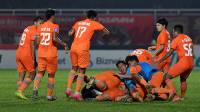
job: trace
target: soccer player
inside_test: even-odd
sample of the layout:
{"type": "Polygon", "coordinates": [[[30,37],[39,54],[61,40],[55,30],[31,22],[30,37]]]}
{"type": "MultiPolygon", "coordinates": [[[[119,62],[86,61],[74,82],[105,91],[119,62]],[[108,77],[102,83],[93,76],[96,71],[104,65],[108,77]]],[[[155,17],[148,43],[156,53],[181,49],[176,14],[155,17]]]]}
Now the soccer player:
{"type": "Polygon", "coordinates": [[[128,54],[131,56],[136,55],[138,58],[140,62],[147,62],[151,64],[152,64],[152,55],[148,50],[144,49],[135,49],[132,53],[128,54]]]}
{"type": "Polygon", "coordinates": [[[146,89],[147,87],[148,89],[149,85],[142,82],[141,77],[143,77],[146,81],[147,82],[153,87],[156,88],[160,88],[162,84],[163,81],[166,83],[167,87],[169,87],[169,90],[166,91],[169,93],[169,99],[170,99],[174,96],[176,91],[175,92],[175,88],[173,82],[169,79],[170,80],[162,80],[164,79],[164,73],[159,71],[157,68],[145,62],[139,62],[138,58],[136,57],[138,56],[127,56],[126,59],[126,63],[128,63],[130,68],[130,73],[135,81],[141,85],[145,86],[146,89]]]}
{"type": "Polygon", "coordinates": [[[103,25],[96,21],[97,14],[95,11],[91,10],[90,9],[87,13],[87,19],[80,21],[79,21],[74,24],[72,28],[69,32],[69,36],[75,35],[74,36],[74,40],[72,44],[70,52],[70,56],[72,67],[72,68],[68,76],[68,82],[66,91],[66,95],[67,97],[72,96],[71,92],[71,88],[73,80],[75,76],[75,74],[78,74],[78,77],[76,83],[75,93],[73,94],[73,98],[77,100],[81,100],[80,90],[83,83],[83,78],[90,61],[89,62],[89,57],[90,41],[92,38],[94,32],[97,31],[103,31],[103,34],[109,34],[109,32],[103,25]]]}
{"type": "MultiPolygon", "coordinates": [[[[164,18],[160,18],[162,19],[158,19],[157,23],[156,21],[156,26],[157,30],[159,33],[158,37],[157,38],[157,42],[156,46],[153,46],[149,47],[149,50],[156,50],[154,54],[153,55],[153,59],[158,60],[160,59],[169,51],[170,47],[170,35],[168,31],[167,32],[168,21],[164,18]]],[[[163,63],[158,64],[157,68],[164,72],[167,72],[169,69],[171,60],[170,57],[169,58],[162,62],[163,63]]]]}
{"type": "Polygon", "coordinates": [[[18,85],[20,85],[15,93],[16,96],[22,99],[26,99],[28,98],[23,95],[23,92],[29,85],[34,79],[35,77],[35,38],[37,34],[37,30],[41,23],[42,23],[42,19],[41,17],[37,17],[33,20],[34,24],[35,25],[28,26],[24,31],[22,35],[19,43],[18,48],[16,52],[16,59],[17,69],[19,73],[18,85]],[[26,70],[29,74],[30,75],[26,78],[25,79],[26,70]]]}
{"type": "Polygon", "coordinates": [[[115,72],[110,70],[106,71],[105,71],[96,75],[95,76],[94,78],[90,80],[89,85],[95,85],[97,89],[103,93],[95,98],[99,101],[108,100],[115,101],[115,100],[117,97],[125,95],[125,88],[123,84],[119,78],[117,77],[115,72]]]}
{"type": "Polygon", "coordinates": [[[52,95],[53,93],[54,86],[55,80],[55,74],[57,70],[57,55],[58,57],[57,48],[57,44],[64,46],[65,50],[67,45],[58,38],[59,31],[59,27],[58,25],[54,23],[55,19],[55,11],[51,9],[48,9],[45,13],[46,17],[46,21],[40,26],[39,32],[38,45],[39,43],[38,52],[38,72],[35,79],[34,84],[33,98],[37,98],[38,96],[38,90],[40,83],[40,82],[44,75],[45,71],[47,71],[48,75],[48,89],[47,98],[49,101],[53,101],[56,100],[56,97],[52,95]]]}
{"type": "Polygon", "coordinates": [[[174,38],[171,45],[171,48],[167,54],[165,55],[159,60],[154,63],[156,63],[158,64],[163,62],[164,61],[170,56],[171,56],[174,51],[176,51],[178,55],[178,59],[179,59],[177,63],[171,67],[167,73],[166,74],[165,79],[171,79],[180,76],[181,87],[181,98],[184,99],[186,92],[187,88],[187,84],[186,81],[188,77],[192,71],[192,70],[194,66],[194,61],[193,44],[192,39],[188,36],[184,34],[183,33],[183,26],[181,25],[175,25],[173,29],[173,34],[174,38]]]}

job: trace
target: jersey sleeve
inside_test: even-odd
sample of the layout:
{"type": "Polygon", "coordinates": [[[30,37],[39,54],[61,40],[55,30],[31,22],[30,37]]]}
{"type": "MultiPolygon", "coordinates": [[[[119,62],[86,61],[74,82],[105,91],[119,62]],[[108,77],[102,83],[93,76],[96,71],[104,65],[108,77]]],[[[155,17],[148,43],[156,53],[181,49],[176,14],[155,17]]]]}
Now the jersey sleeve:
{"type": "Polygon", "coordinates": [[[138,74],[138,72],[139,72],[143,69],[138,65],[135,67],[131,67],[130,69],[130,73],[133,74],[138,74]]]}
{"type": "Polygon", "coordinates": [[[178,39],[174,39],[171,44],[171,48],[173,49],[177,49],[178,41],[178,39]]]}
{"type": "Polygon", "coordinates": [[[166,44],[167,41],[168,43],[168,35],[166,33],[162,32],[161,31],[160,38],[158,41],[160,41],[157,43],[162,44],[166,44]]]}
{"type": "Polygon", "coordinates": [[[100,23],[99,22],[95,22],[94,25],[94,30],[103,30],[105,27],[100,23]]]}

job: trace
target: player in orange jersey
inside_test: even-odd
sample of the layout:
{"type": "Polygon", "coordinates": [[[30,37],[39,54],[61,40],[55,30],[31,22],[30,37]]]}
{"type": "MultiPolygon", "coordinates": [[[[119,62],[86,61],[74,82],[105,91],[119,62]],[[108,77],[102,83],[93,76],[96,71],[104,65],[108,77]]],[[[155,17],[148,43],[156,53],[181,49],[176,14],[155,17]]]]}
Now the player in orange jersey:
{"type": "Polygon", "coordinates": [[[144,49],[135,49],[131,54],[130,52],[130,56],[135,55],[137,56],[140,62],[147,62],[151,64],[152,62],[152,55],[148,50],[144,49]]]}
{"type": "Polygon", "coordinates": [[[28,26],[24,31],[21,37],[16,53],[16,59],[17,69],[19,73],[18,86],[19,84],[19,86],[15,94],[16,94],[16,96],[22,99],[27,99],[23,94],[23,92],[29,85],[34,79],[35,77],[35,62],[36,64],[35,57],[35,37],[37,34],[37,30],[39,26],[42,22],[42,18],[40,17],[36,17],[33,22],[34,22],[34,25],[28,26]],[[26,79],[25,76],[26,72],[30,73],[29,74],[29,75],[26,79]]]}
{"type": "Polygon", "coordinates": [[[97,31],[103,31],[104,34],[109,34],[109,32],[103,25],[96,21],[97,14],[95,11],[91,10],[90,9],[87,13],[87,19],[80,21],[76,22],[73,26],[71,30],[69,32],[69,36],[75,35],[74,36],[74,40],[72,44],[70,52],[70,56],[72,67],[72,68],[68,76],[68,82],[66,92],[66,96],[68,97],[72,95],[71,92],[71,88],[73,80],[75,76],[75,74],[78,74],[78,77],[76,83],[75,93],[73,96],[73,98],[77,100],[81,100],[80,90],[83,83],[83,78],[90,61],[89,57],[90,41],[92,38],[94,32],[97,31]]]}
{"type": "Polygon", "coordinates": [[[194,66],[194,58],[193,47],[193,43],[191,38],[184,34],[183,33],[183,26],[181,25],[175,25],[173,29],[173,34],[175,38],[173,39],[170,51],[159,60],[156,62],[155,63],[159,64],[166,60],[169,56],[171,56],[174,51],[176,51],[178,55],[178,59],[179,59],[177,63],[171,67],[167,73],[166,74],[165,78],[166,80],[169,79],[176,78],[174,77],[180,76],[181,86],[181,98],[184,99],[187,88],[187,84],[186,81],[188,77],[192,71],[192,70],[194,66]]]}
{"type": "Polygon", "coordinates": [[[38,91],[39,85],[41,80],[44,75],[45,71],[47,71],[48,75],[48,89],[47,98],[49,101],[53,101],[57,99],[55,98],[57,97],[53,96],[53,92],[55,80],[55,74],[57,70],[57,59],[58,55],[57,48],[57,44],[62,45],[66,50],[66,43],[65,43],[58,38],[59,31],[59,27],[58,25],[54,23],[55,19],[55,11],[51,9],[50,9],[46,11],[46,20],[40,27],[38,32],[39,36],[38,41],[39,46],[38,49],[38,75],[37,73],[34,83],[33,99],[38,97],[38,91]]]}
{"type": "MultiPolygon", "coordinates": [[[[160,59],[169,51],[170,47],[170,35],[168,31],[167,30],[168,21],[164,18],[159,19],[156,23],[156,27],[158,32],[160,32],[157,38],[157,42],[156,46],[153,46],[149,47],[149,50],[156,50],[154,54],[153,55],[153,59],[158,60],[160,59]]],[[[167,72],[169,69],[171,60],[170,57],[161,63],[157,65],[157,68],[163,71],[163,72],[167,72]]]]}

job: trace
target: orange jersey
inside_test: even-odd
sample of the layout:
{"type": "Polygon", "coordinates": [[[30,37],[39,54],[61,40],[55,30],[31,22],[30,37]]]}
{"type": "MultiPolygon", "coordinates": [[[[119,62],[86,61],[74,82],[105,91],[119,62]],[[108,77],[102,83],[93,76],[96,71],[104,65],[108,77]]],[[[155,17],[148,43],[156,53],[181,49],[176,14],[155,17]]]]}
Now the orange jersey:
{"type": "Polygon", "coordinates": [[[76,22],[74,26],[73,27],[74,31],[75,29],[74,41],[73,41],[71,49],[78,49],[85,50],[89,50],[90,46],[90,41],[93,35],[96,30],[103,30],[104,28],[104,26],[98,22],[97,21],[93,21],[89,19],[84,19],[86,20],[76,22]]]}
{"type": "Polygon", "coordinates": [[[172,42],[171,48],[175,50],[176,50],[177,54],[178,54],[179,60],[183,58],[186,58],[193,61],[193,43],[191,38],[186,35],[182,34],[179,34],[172,42]]]}
{"type": "Polygon", "coordinates": [[[31,42],[35,40],[34,36],[36,35],[37,31],[37,30],[36,26],[32,25],[33,26],[28,26],[24,31],[21,37],[18,48],[16,53],[20,55],[27,56],[29,57],[30,55],[32,58],[31,42]]]}
{"type": "Polygon", "coordinates": [[[142,49],[137,49],[133,51],[130,55],[134,55],[137,56],[140,62],[145,62],[152,63],[152,55],[148,50],[142,49]]]}
{"type": "Polygon", "coordinates": [[[58,25],[53,23],[49,21],[48,21],[46,22],[45,22],[41,25],[39,29],[40,41],[38,51],[38,57],[57,57],[57,47],[53,42],[53,34],[54,32],[59,33],[59,27],[58,25]]]}
{"type": "Polygon", "coordinates": [[[104,81],[107,85],[108,89],[119,86],[121,84],[121,80],[116,76],[113,76],[116,74],[112,71],[107,71],[103,72],[99,74],[98,73],[95,77],[96,80],[104,81]]]}
{"type": "Polygon", "coordinates": [[[157,39],[157,41],[156,50],[160,49],[161,45],[165,44],[164,45],[164,50],[158,55],[157,59],[161,59],[164,55],[165,57],[165,54],[169,51],[170,47],[170,36],[169,32],[165,29],[161,31],[157,39]]]}

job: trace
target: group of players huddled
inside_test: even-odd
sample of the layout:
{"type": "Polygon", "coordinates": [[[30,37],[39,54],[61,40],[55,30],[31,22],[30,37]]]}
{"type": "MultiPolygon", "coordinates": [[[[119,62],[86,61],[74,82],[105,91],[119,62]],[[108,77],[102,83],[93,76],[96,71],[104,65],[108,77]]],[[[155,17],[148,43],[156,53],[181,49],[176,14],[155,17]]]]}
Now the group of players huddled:
{"type": "Polygon", "coordinates": [[[19,73],[19,78],[17,82],[18,86],[17,90],[15,94],[17,97],[25,100],[28,99],[23,93],[26,88],[34,81],[34,85],[32,99],[38,99],[38,89],[41,81],[46,71],[48,74],[48,87],[47,100],[52,101],[58,99],[53,94],[55,79],[55,74],[57,70],[57,60],[58,56],[57,47],[59,45],[63,46],[67,53],[69,52],[72,67],[68,75],[67,87],[65,92],[66,96],[78,101],[87,100],[93,100],[102,101],[106,100],[128,102],[137,101],[141,102],[145,101],[162,100],[169,100],[175,102],[184,100],[187,88],[187,84],[186,81],[192,70],[194,65],[194,56],[192,39],[183,33],[183,25],[175,25],[173,28],[173,38],[170,38],[170,34],[167,30],[168,22],[165,18],[158,19],[156,23],[156,28],[159,33],[156,44],[155,46],[151,46],[147,49],[136,49],[123,60],[119,60],[116,64],[116,68],[118,68],[118,72],[112,70],[108,70],[95,75],[89,78],[86,74],[86,68],[88,67],[90,60],[89,52],[90,46],[90,41],[95,31],[101,31],[103,37],[111,33],[101,24],[96,20],[97,16],[97,12],[93,10],[88,10],[86,19],[76,22],[68,33],[69,36],[75,37],[69,51],[66,43],[59,39],[59,26],[54,23],[55,19],[55,10],[51,9],[48,9],[45,14],[45,20],[40,17],[35,17],[33,25],[27,27],[22,34],[16,54],[17,69],[19,73]],[[181,95],[177,94],[175,85],[171,79],[178,77],[180,75],[181,95]],[[170,58],[175,50],[178,55],[178,62],[170,67],[171,59],[170,58]],[[76,84],[74,92],[72,92],[72,83],[76,84]],[[35,49],[39,49],[36,57],[35,49]],[[25,77],[26,71],[30,74],[25,77]],[[37,73],[35,72],[37,67],[37,73]]]}

